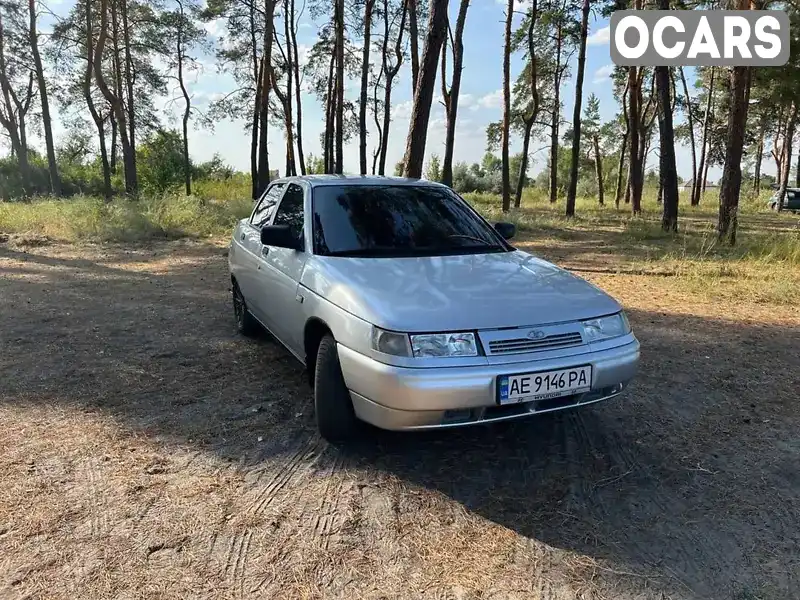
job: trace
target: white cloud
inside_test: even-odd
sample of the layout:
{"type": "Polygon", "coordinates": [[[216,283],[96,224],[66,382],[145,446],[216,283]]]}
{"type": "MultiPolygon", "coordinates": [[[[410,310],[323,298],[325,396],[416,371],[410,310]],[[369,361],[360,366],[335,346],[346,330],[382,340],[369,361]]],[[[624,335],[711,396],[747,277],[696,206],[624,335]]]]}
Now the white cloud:
{"type": "Polygon", "coordinates": [[[311,46],[304,44],[297,44],[297,54],[299,62],[299,66],[302,68],[308,63],[311,46]]]}
{"type": "Polygon", "coordinates": [[[311,29],[315,26],[312,24],[307,22],[303,22],[298,25],[299,30],[300,29],[311,29]]]}
{"type": "Polygon", "coordinates": [[[470,105],[470,109],[474,111],[481,108],[492,109],[496,109],[501,107],[503,102],[503,93],[501,89],[499,89],[476,99],[478,100],[470,105]]]}
{"type": "Polygon", "coordinates": [[[593,79],[593,83],[602,83],[607,82],[606,80],[610,78],[613,73],[615,68],[613,64],[609,64],[599,68],[595,71],[593,79]]]}
{"type": "Polygon", "coordinates": [[[224,30],[225,24],[224,19],[220,18],[216,18],[209,21],[204,22],[203,26],[209,36],[214,37],[220,37],[224,30]]]}
{"type": "Polygon", "coordinates": [[[413,107],[413,100],[408,100],[403,102],[399,103],[393,105],[391,111],[391,115],[393,119],[410,119],[413,107]]]}
{"type": "Polygon", "coordinates": [[[474,95],[461,93],[459,97],[458,103],[460,108],[469,108],[475,103],[476,99],[474,95]]]}
{"type": "MultiPolygon", "coordinates": [[[[514,0],[514,12],[526,12],[530,10],[532,4],[531,0],[514,0]]],[[[496,0],[496,4],[506,7],[508,3],[507,0],[496,0]]]]}
{"type": "Polygon", "coordinates": [[[599,29],[592,34],[587,38],[587,45],[604,45],[610,42],[610,26],[606,26],[599,29]]]}

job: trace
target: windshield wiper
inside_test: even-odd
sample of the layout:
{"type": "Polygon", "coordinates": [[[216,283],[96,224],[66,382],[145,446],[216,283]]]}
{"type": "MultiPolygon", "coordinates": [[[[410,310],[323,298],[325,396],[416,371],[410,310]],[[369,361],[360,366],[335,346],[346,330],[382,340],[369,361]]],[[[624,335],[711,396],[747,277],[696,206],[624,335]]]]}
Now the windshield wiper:
{"type": "Polygon", "coordinates": [[[371,247],[367,248],[359,248],[326,252],[326,256],[337,257],[363,257],[386,256],[404,255],[413,250],[393,247],[371,247]]]}
{"type": "MultiPolygon", "coordinates": [[[[466,234],[451,234],[446,236],[449,239],[453,238],[460,239],[465,239],[477,242],[480,244],[480,247],[495,249],[504,249],[500,244],[494,244],[478,237],[466,234]]],[[[476,246],[465,246],[463,247],[472,248],[476,246]]]]}

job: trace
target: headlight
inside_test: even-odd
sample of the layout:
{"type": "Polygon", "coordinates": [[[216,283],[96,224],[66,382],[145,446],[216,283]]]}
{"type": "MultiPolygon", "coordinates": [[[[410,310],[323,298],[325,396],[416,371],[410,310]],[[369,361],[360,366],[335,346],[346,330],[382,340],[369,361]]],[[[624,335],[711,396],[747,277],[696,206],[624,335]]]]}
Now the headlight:
{"type": "Polygon", "coordinates": [[[477,346],[474,333],[470,332],[459,333],[419,334],[410,336],[412,349],[414,357],[441,357],[478,356],[477,346]]]}
{"type": "Polygon", "coordinates": [[[585,337],[588,342],[598,341],[626,335],[631,332],[630,324],[623,311],[614,315],[588,320],[582,322],[585,337]]]}
{"type": "Polygon", "coordinates": [[[388,331],[373,326],[372,331],[371,344],[373,349],[379,352],[392,355],[408,357],[411,356],[411,349],[409,343],[409,339],[408,334],[388,331]]]}

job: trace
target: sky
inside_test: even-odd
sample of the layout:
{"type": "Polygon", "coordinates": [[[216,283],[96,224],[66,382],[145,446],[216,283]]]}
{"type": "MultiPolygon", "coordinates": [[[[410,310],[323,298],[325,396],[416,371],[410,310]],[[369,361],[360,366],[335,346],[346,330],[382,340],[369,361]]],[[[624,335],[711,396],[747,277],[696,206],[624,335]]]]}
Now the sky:
{"type": "MultiPolygon", "coordinates": [[[[472,0],[467,17],[464,35],[464,64],[454,154],[454,161],[479,162],[486,151],[485,129],[489,123],[500,119],[502,114],[502,56],[504,32],[504,2],[500,0],[472,0]]],[[[225,161],[240,170],[249,171],[249,137],[243,121],[229,120],[216,122],[213,129],[201,126],[198,119],[190,129],[190,152],[194,161],[205,161],[218,152],[225,161]]],[[[610,75],[613,69],[609,49],[609,26],[607,20],[593,16],[590,23],[584,85],[584,101],[593,92],[600,100],[601,119],[610,120],[620,109],[613,96],[610,75]]],[[[406,60],[395,82],[386,172],[391,172],[404,153],[412,105],[410,64],[406,60]]],[[[189,91],[198,110],[206,110],[209,102],[236,88],[231,76],[218,70],[213,54],[199,54],[199,68],[189,72],[189,91]]],[[[303,94],[303,141],[306,154],[321,155],[320,135],[324,126],[323,109],[312,93],[303,94]]],[[[435,102],[432,109],[426,148],[426,163],[433,154],[443,155],[445,134],[445,116],[437,81],[435,102]]],[[[179,97],[179,89],[171,89],[169,95],[156,103],[164,126],[179,128],[182,101],[172,102],[179,97]]],[[[300,20],[298,39],[301,62],[315,41],[318,26],[306,11],[300,20]]],[[[273,169],[284,165],[284,134],[275,126],[270,131],[270,156],[273,169]]],[[[75,0],[45,0],[55,16],[42,15],[40,28],[46,33],[57,16],[67,14],[75,0]]],[[[530,174],[535,174],[546,167],[547,140],[533,140],[530,174]]],[[[565,83],[562,93],[563,103],[562,120],[571,121],[574,103],[575,86],[574,77],[565,83]]],[[[355,137],[344,149],[344,171],[358,172],[358,141],[355,137]]],[[[690,152],[684,146],[677,149],[678,173],[687,180],[691,177],[690,152]]],[[[224,43],[225,23],[220,20],[205,24],[209,37],[217,44],[224,43]]],[[[346,87],[345,95],[357,102],[359,90],[357,81],[350,81],[346,87]]],[[[522,58],[514,57],[511,66],[513,80],[522,68],[522,58]]],[[[369,165],[377,132],[372,131],[368,141],[369,165]]],[[[451,21],[455,22],[459,2],[450,0],[451,21]]],[[[521,141],[512,137],[511,153],[520,151],[521,141]]],[[[54,132],[56,137],[65,135],[65,129],[57,121],[54,132]]],[[[711,168],[708,180],[719,178],[719,170],[711,168]]],[[[654,152],[650,155],[648,167],[655,167],[657,159],[654,152]]],[[[517,0],[516,10],[523,11],[525,0],[517,0]]],[[[573,57],[572,72],[576,71],[577,51],[573,57]]],[[[516,14],[515,27],[523,16],[516,14]]],[[[692,72],[687,72],[688,81],[693,81],[692,72]]]]}

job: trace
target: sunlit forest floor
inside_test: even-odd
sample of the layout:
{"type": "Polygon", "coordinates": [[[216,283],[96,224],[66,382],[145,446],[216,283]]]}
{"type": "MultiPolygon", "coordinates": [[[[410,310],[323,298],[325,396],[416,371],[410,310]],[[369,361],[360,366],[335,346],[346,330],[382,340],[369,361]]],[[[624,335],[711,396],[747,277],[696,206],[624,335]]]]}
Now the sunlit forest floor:
{"type": "Polygon", "coordinates": [[[643,218],[581,199],[576,220],[560,217],[563,208],[529,195],[520,210],[501,218],[496,197],[469,197],[489,219],[513,219],[521,229],[514,242],[589,279],[621,300],[642,343],[641,374],[621,399],[508,425],[409,436],[372,431],[347,449],[329,446],[314,431],[310,388],[294,359],[266,335],[255,341],[236,336],[230,307],[225,246],[233,221],[249,212],[250,203],[208,193],[201,197],[103,202],[88,198],[0,206],[0,558],[0,598],[306,598],[613,599],[656,598],[784,599],[800,597],[800,477],[800,406],[797,401],[800,337],[798,216],[771,214],[754,202],[741,210],[739,245],[733,249],[715,244],[715,197],[682,212],[678,235],[660,232],[658,206],[648,197],[643,218]]]}

